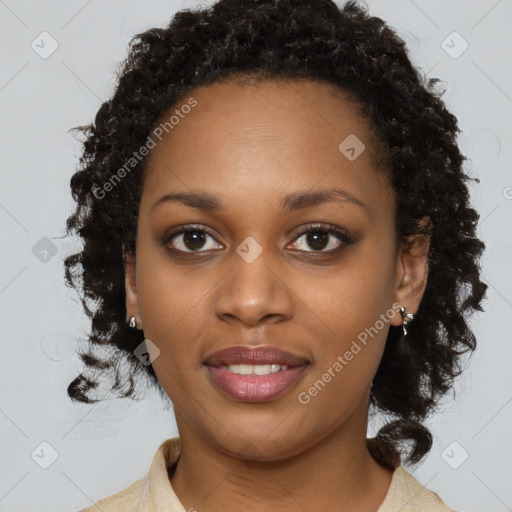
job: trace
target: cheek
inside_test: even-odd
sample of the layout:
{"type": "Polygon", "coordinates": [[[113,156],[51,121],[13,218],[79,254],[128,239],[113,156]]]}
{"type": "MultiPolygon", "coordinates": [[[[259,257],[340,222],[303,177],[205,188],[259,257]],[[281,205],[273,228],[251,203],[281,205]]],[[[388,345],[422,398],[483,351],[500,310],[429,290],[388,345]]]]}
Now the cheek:
{"type": "Polygon", "coordinates": [[[358,257],[347,258],[336,273],[314,279],[302,277],[300,285],[304,307],[302,314],[310,319],[304,321],[304,325],[308,325],[313,329],[315,368],[305,383],[309,387],[319,382],[310,393],[303,386],[301,390],[313,395],[317,404],[331,400],[353,401],[364,392],[370,384],[381,360],[389,328],[389,321],[391,317],[390,302],[392,291],[388,260],[378,256],[382,251],[371,250],[369,245],[367,250],[358,252],[358,257]],[[323,397],[316,398],[316,392],[323,397]]]}
{"type": "Polygon", "coordinates": [[[323,303],[322,322],[317,322],[318,328],[313,334],[315,345],[313,349],[314,363],[308,376],[297,390],[296,399],[312,423],[311,428],[315,429],[320,428],[328,430],[345,421],[368,395],[369,389],[382,357],[390,322],[381,320],[378,302],[372,294],[373,287],[353,278],[337,282],[331,281],[331,287],[325,289],[325,295],[318,293],[314,296],[319,305],[311,304],[311,308],[318,311],[323,303]]]}
{"type": "Polygon", "coordinates": [[[319,328],[323,326],[328,338],[332,339],[335,345],[339,344],[341,348],[373,325],[389,307],[393,295],[391,265],[388,258],[377,256],[383,252],[372,248],[369,243],[366,248],[355,250],[350,257],[345,258],[338,268],[320,276],[303,273],[296,276],[292,287],[297,294],[307,313],[319,328]]]}
{"type": "Polygon", "coordinates": [[[155,361],[154,367],[163,366],[177,374],[183,366],[199,366],[196,359],[201,338],[207,328],[207,320],[211,314],[208,310],[208,298],[218,280],[212,273],[188,272],[175,265],[171,265],[168,260],[153,253],[146,258],[142,249],[137,270],[137,292],[142,309],[145,337],[151,340],[160,350],[159,361],[155,361]]]}

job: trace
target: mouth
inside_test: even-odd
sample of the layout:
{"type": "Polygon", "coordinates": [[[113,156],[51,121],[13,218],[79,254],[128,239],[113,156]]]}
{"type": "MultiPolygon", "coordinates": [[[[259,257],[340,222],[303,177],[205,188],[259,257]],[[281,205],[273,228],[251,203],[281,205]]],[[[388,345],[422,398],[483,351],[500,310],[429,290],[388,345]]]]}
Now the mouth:
{"type": "Polygon", "coordinates": [[[203,363],[207,368],[212,382],[219,389],[235,400],[247,402],[259,402],[269,400],[282,394],[290,388],[298,380],[311,364],[309,360],[270,346],[247,347],[243,346],[235,346],[213,353],[203,363]]]}

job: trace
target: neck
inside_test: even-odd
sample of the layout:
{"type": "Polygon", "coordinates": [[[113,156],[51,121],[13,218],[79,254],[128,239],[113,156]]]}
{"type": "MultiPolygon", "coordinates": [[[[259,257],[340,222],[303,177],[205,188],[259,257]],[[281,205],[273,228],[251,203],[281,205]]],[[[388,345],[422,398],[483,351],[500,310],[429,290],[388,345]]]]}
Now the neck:
{"type": "Polygon", "coordinates": [[[278,460],[249,460],[230,454],[212,442],[199,435],[185,423],[183,417],[176,411],[182,449],[179,461],[170,479],[172,487],[186,510],[217,512],[228,510],[241,510],[253,512],[279,510],[284,512],[300,510],[321,510],[325,512],[339,510],[342,504],[344,512],[376,512],[384,499],[391,483],[392,471],[380,466],[371,456],[366,447],[367,407],[362,407],[348,421],[296,455],[278,460]]]}

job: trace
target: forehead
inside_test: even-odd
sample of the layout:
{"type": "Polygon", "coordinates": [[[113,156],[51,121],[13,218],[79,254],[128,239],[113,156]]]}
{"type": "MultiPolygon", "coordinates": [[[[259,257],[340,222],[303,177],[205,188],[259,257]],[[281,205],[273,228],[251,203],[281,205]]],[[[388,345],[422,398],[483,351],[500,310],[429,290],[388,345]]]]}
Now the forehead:
{"type": "Polygon", "coordinates": [[[356,197],[364,196],[373,201],[391,200],[391,189],[383,174],[376,169],[373,156],[373,136],[370,124],[360,113],[358,105],[349,99],[341,90],[330,84],[305,80],[269,80],[262,82],[246,82],[242,84],[229,81],[198,87],[185,96],[171,109],[160,118],[159,123],[164,123],[174,114],[180,114],[178,122],[165,132],[148,157],[142,202],[147,205],[166,192],[200,190],[228,199],[231,191],[261,199],[265,196],[271,202],[291,191],[341,186],[356,197]],[[192,97],[196,103],[192,109],[179,110],[192,97]]]}

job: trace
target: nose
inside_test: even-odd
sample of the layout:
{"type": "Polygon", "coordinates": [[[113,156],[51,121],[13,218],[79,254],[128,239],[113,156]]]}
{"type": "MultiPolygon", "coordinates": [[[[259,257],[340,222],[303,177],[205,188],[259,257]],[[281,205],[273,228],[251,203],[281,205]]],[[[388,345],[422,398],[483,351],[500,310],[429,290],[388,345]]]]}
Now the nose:
{"type": "Polygon", "coordinates": [[[293,295],[286,282],[284,274],[277,263],[266,257],[266,251],[264,251],[253,261],[249,262],[237,254],[233,254],[233,266],[222,281],[215,298],[215,311],[218,317],[224,321],[231,323],[239,323],[252,327],[262,324],[276,323],[291,319],[294,311],[293,295]]]}

